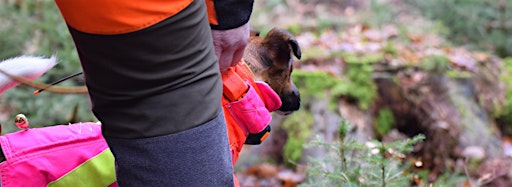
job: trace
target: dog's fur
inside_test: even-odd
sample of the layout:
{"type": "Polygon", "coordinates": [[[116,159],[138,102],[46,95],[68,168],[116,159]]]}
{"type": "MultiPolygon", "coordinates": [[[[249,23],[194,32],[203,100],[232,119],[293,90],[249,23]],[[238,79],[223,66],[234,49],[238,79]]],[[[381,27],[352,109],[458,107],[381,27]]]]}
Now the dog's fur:
{"type": "Polygon", "coordinates": [[[297,41],[295,39],[289,32],[274,28],[267,34],[265,38],[259,37],[259,33],[253,30],[242,59],[249,65],[255,76],[255,80],[266,82],[280,97],[283,105],[278,109],[278,113],[287,115],[299,109],[300,107],[300,95],[298,90],[294,84],[291,75],[293,69],[294,59],[292,54],[299,59],[301,58],[301,51],[297,41]]]}

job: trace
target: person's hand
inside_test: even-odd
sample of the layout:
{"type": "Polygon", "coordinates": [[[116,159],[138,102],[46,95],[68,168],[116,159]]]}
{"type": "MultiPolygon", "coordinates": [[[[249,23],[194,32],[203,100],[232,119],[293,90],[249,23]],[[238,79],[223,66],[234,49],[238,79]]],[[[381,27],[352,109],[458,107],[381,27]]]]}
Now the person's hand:
{"type": "Polygon", "coordinates": [[[230,67],[236,65],[241,59],[243,55],[244,51],[249,39],[250,31],[249,23],[246,24],[237,28],[232,29],[228,30],[212,30],[213,42],[215,48],[215,52],[219,62],[220,68],[221,73],[226,70],[230,67]]]}

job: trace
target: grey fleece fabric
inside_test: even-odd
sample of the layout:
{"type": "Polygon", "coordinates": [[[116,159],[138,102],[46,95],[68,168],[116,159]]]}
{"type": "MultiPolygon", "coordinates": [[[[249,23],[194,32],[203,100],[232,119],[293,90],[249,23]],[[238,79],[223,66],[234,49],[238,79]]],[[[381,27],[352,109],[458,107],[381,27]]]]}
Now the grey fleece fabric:
{"type": "Polygon", "coordinates": [[[226,127],[223,115],[220,113],[215,119],[197,127],[174,134],[149,138],[139,139],[126,139],[106,138],[107,141],[116,159],[116,165],[118,184],[121,187],[133,186],[136,187],[142,186],[161,187],[215,187],[234,186],[233,179],[233,171],[229,149],[226,127]]]}

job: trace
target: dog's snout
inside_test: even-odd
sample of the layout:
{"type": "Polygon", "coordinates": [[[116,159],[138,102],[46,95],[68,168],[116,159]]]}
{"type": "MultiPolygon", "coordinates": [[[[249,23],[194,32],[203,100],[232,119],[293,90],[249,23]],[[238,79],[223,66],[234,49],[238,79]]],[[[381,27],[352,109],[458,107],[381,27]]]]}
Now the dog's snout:
{"type": "Polygon", "coordinates": [[[294,111],[299,110],[301,102],[300,94],[298,90],[294,90],[292,93],[292,97],[290,97],[296,101],[293,101],[294,104],[293,105],[294,107],[292,108],[294,111]]]}
{"type": "Polygon", "coordinates": [[[301,100],[299,91],[297,90],[293,90],[292,92],[292,96],[289,98],[293,100],[292,102],[294,107],[291,109],[296,110],[298,110],[300,107],[301,100]]]}
{"type": "Polygon", "coordinates": [[[282,114],[286,115],[290,114],[295,111],[299,110],[301,101],[300,94],[298,90],[295,89],[288,94],[287,94],[283,97],[281,97],[282,102],[282,106],[278,109],[279,113],[282,114]]]}
{"type": "Polygon", "coordinates": [[[296,89],[295,88],[292,92],[292,96],[297,98],[300,103],[300,94],[298,90],[296,89]]]}

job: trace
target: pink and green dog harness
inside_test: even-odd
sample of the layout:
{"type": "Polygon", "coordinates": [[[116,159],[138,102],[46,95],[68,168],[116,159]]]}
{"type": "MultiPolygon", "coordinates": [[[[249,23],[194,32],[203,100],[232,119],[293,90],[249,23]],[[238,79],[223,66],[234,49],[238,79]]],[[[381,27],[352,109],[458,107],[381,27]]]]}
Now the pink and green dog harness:
{"type": "Polygon", "coordinates": [[[103,186],[117,186],[115,174],[114,158],[101,133],[101,125],[94,123],[78,123],[76,124],[51,126],[50,127],[26,129],[0,136],[0,144],[7,161],[0,163],[1,187],[38,187],[43,186],[54,187],[103,186]]]}

